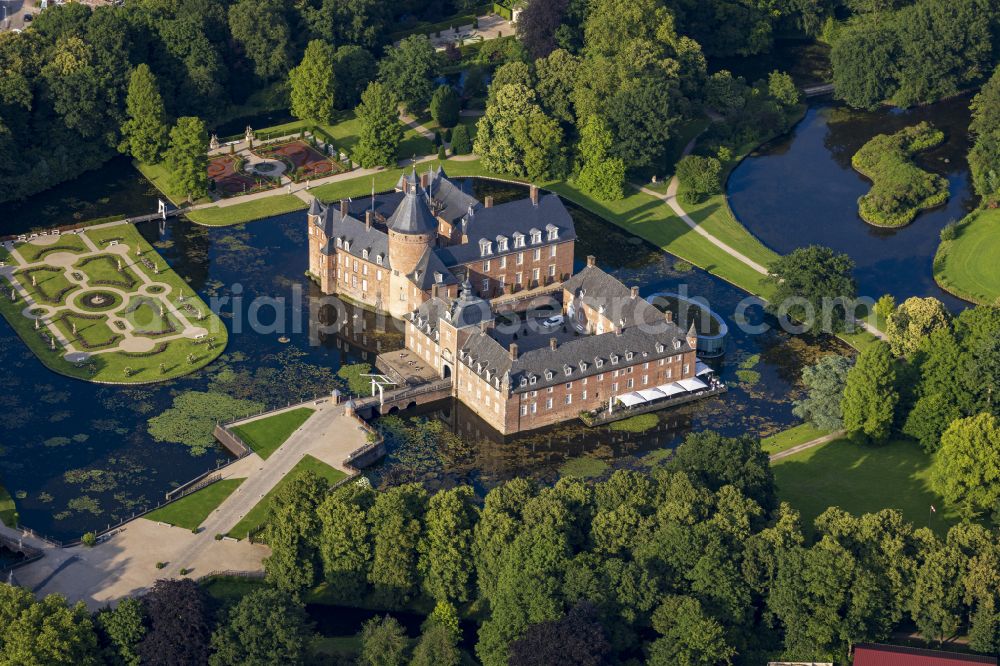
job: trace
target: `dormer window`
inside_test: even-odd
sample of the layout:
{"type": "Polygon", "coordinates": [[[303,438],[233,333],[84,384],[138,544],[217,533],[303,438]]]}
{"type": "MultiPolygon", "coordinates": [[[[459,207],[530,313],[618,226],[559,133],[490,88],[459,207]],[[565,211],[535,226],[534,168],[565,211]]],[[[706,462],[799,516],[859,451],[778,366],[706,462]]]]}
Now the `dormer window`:
{"type": "Polygon", "coordinates": [[[595,360],[595,364],[597,368],[601,368],[603,365],[603,359],[598,358],[596,359],[595,360]]]}
{"type": "Polygon", "coordinates": [[[369,251],[368,249],[364,249],[362,252],[362,257],[367,260],[369,257],[369,251]]]}
{"type": "Polygon", "coordinates": [[[532,376],[529,381],[530,384],[533,385],[537,382],[536,381],[537,377],[533,376],[532,376]]]}
{"type": "Polygon", "coordinates": [[[514,248],[523,248],[525,245],[525,235],[519,232],[515,232],[513,236],[514,240],[514,248]]]}
{"type": "Polygon", "coordinates": [[[612,354],[610,358],[612,364],[617,364],[619,359],[619,358],[617,354],[612,354]]]}
{"type": "Polygon", "coordinates": [[[439,283],[443,282],[443,274],[439,272],[435,272],[434,275],[434,281],[435,283],[439,283]]]}
{"type": "Polygon", "coordinates": [[[564,374],[567,376],[571,375],[572,371],[572,370],[571,366],[566,365],[565,367],[564,365],[564,374]]]}
{"type": "Polygon", "coordinates": [[[419,281],[420,280],[422,275],[422,271],[418,270],[417,269],[414,273],[415,280],[419,281]]]}
{"type": "Polygon", "coordinates": [[[664,345],[661,343],[657,343],[655,347],[657,353],[662,353],[664,350],[664,345]]]}
{"type": "Polygon", "coordinates": [[[487,370],[485,376],[487,381],[490,381],[492,378],[492,372],[489,370],[487,370]]]}
{"type": "Polygon", "coordinates": [[[537,244],[541,242],[541,231],[536,229],[530,230],[531,238],[531,244],[537,244]]]}
{"type": "Polygon", "coordinates": [[[527,385],[527,379],[523,377],[520,380],[520,386],[524,387],[525,386],[527,385]]]}
{"type": "Polygon", "coordinates": [[[503,236],[497,236],[498,252],[504,252],[508,250],[508,239],[503,236]]]}
{"type": "Polygon", "coordinates": [[[341,237],[338,237],[336,240],[336,246],[339,248],[343,247],[343,241],[341,237]]]}
{"type": "Polygon", "coordinates": [[[348,251],[350,251],[351,241],[349,240],[345,240],[344,243],[344,249],[348,251]]]}
{"type": "Polygon", "coordinates": [[[626,357],[626,361],[628,361],[632,360],[633,356],[633,352],[629,351],[630,352],[626,352],[625,359],[626,357]]]}
{"type": "Polygon", "coordinates": [[[682,344],[682,343],[679,339],[675,339],[674,342],[674,348],[676,349],[680,349],[682,344]]]}
{"type": "Polygon", "coordinates": [[[586,371],[588,367],[588,365],[586,362],[582,362],[581,361],[580,366],[581,371],[586,371]]]}
{"type": "Polygon", "coordinates": [[[492,254],[492,243],[485,239],[480,240],[480,246],[481,256],[486,256],[492,254]]]}
{"type": "Polygon", "coordinates": [[[546,380],[550,380],[553,378],[553,374],[552,371],[546,371],[545,376],[546,380]]]}
{"type": "Polygon", "coordinates": [[[558,240],[558,228],[554,225],[550,224],[546,226],[547,236],[549,241],[558,240]]]}
{"type": "Polygon", "coordinates": [[[376,261],[377,265],[381,266],[383,263],[383,256],[381,253],[376,256],[376,261]]]}
{"type": "Polygon", "coordinates": [[[481,362],[477,362],[476,367],[477,374],[481,374],[482,370],[482,364],[481,362]]]}

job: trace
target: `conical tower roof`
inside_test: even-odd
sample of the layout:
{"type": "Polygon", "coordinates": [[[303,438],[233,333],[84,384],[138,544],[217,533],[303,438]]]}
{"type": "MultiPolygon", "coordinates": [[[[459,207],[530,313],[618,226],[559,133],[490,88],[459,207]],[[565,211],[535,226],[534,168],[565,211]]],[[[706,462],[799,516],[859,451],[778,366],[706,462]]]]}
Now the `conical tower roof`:
{"type": "Polygon", "coordinates": [[[407,234],[420,234],[435,233],[437,226],[437,222],[430,210],[423,196],[416,187],[409,186],[403,199],[386,223],[389,229],[398,233],[407,234]]]}
{"type": "Polygon", "coordinates": [[[313,216],[319,216],[321,212],[320,202],[317,197],[313,197],[308,210],[308,215],[313,216]]]}

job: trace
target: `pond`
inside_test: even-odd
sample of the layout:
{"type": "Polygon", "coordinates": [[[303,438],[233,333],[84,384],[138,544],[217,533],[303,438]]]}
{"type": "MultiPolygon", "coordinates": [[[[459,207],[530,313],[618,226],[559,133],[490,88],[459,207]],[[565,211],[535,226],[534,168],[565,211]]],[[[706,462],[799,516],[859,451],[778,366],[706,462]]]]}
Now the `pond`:
{"type": "MultiPolygon", "coordinates": [[[[399,346],[400,338],[390,320],[347,306],[330,296],[319,302],[317,289],[303,276],[307,266],[305,218],[301,211],[233,228],[203,228],[182,220],[142,225],[141,231],[173,267],[209,303],[213,297],[243,298],[235,313],[232,301],[220,309],[230,333],[230,345],[219,360],[195,375],[160,384],[123,388],[90,384],[56,375],[40,364],[4,321],[0,325],[0,483],[15,496],[23,524],[61,539],[77,538],[85,531],[101,529],[159,501],[165,492],[228,459],[218,448],[196,457],[183,445],[152,440],[146,422],[171,407],[174,397],[188,391],[212,391],[271,404],[308,398],[329,390],[341,364],[373,360],[374,353],[399,346]],[[258,295],[273,299],[274,306],[261,308],[256,331],[250,325],[249,303],[258,295]],[[277,310],[285,319],[285,326],[274,326],[277,310]],[[349,325],[336,333],[338,319],[349,325]]],[[[572,208],[577,227],[577,269],[589,253],[627,284],[640,284],[644,295],[664,290],[702,297],[731,324],[726,354],[713,362],[731,389],[727,395],[659,413],[656,426],[642,434],[587,428],[577,422],[505,439],[490,430],[463,407],[446,404],[403,417],[433,416],[453,435],[443,445],[430,442],[392,447],[386,460],[368,472],[376,485],[411,480],[425,481],[430,487],[466,481],[483,490],[509,477],[526,474],[550,483],[565,462],[584,454],[612,467],[640,467],[678,443],[688,431],[713,427],[729,434],[769,434],[794,422],[790,404],[799,393],[798,378],[802,367],[826,352],[845,350],[836,339],[811,340],[774,330],[753,336],[732,325],[733,312],[747,294],[690,266],[582,210],[572,208]]],[[[493,192],[498,203],[505,197],[524,196],[521,190],[478,182],[477,195],[493,192]]],[[[748,317],[753,324],[766,320],[758,307],[750,307],[748,317]]]]}
{"type": "Polygon", "coordinates": [[[856,277],[861,295],[876,298],[888,292],[899,302],[911,296],[934,296],[956,311],[969,305],[940,289],[933,280],[932,261],[939,243],[940,230],[950,221],[960,219],[976,205],[966,159],[968,149],[969,97],[964,96],[929,106],[905,110],[887,109],[871,112],[854,111],[830,102],[812,103],[805,117],[790,134],[762,147],[738,166],[731,175],[726,189],[734,215],[766,245],[783,254],[807,245],[820,244],[851,255],[856,264],[856,277]],[[946,133],[946,142],[917,156],[917,165],[948,178],[950,198],[944,206],[919,214],[910,225],[897,229],[878,228],[866,223],[858,215],[857,198],[869,191],[870,183],[851,168],[851,156],[876,134],[890,133],[925,120],[946,133]]]}

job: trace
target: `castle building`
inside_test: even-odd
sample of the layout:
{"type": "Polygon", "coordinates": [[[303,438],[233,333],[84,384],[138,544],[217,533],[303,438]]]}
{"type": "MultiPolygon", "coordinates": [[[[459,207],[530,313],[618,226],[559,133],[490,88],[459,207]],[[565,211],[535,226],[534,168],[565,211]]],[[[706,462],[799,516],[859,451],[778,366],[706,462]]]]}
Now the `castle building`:
{"type": "Polygon", "coordinates": [[[510,434],[577,418],[583,412],[624,410],[648,403],[699,395],[711,387],[699,378],[710,370],[696,359],[697,335],[693,327],[685,333],[672,320],[669,313],[663,313],[599,267],[590,256],[586,269],[562,282],[562,322],[554,325],[541,319],[500,318],[467,280],[461,285],[457,298],[433,294],[406,317],[405,346],[442,378],[452,378],[452,394],[503,435],[510,434]]]}
{"type": "Polygon", "coordinates": [[[552,293],[572,274],[575,238],[574,222],[557,194],[543,194],[533,185],[528,198],[496,205],[489,196],[482,203],[448,177],[441,167],[435,172],[402,176],[397,184],[397,192],[368,201],[345,201],[324,206],[314,199],[308,211],[309,271],[324,293],[338,295],[401,318],[437,294],[443,298],[457,298],[460,280],[467,280],[476,298],[497,301],[518,294],[552,293]]]}

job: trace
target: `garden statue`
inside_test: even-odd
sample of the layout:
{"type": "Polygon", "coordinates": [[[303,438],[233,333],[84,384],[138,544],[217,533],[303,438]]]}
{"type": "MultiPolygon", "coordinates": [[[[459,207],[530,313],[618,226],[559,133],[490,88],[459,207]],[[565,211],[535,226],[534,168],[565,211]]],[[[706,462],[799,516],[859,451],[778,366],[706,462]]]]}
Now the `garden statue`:
{"type": "Polygon", "coordinates": [[[160,374],[165,374],[165,364],[161,362],[159,365],[159,370],[160,374]]]}
{"type": "Polygon", "coordinates": [[[252,129],[250,125],[247,125],[245,132],[245,138],[247,142],[251,144],[252,148],[252,143],[255,137],[254,131],[252,129]]]}
{"type": "Polygon", "coordinates": [[[72,324],[72,332],[74,336],[77,335],[77,326],[75,322],[73,323],[72,324]]]}
{"type": "Polygon", "coordinates": [[[117,267],[119,272],[121,272],[123,267],[122,264],[121,259],[118,259],[117,262],[117,267]]]}
{"type": "Polygon", "coordinates": [[[210,140],[210,150],[217,150],[220,146],[218,138],[216,133],[213,133],[210,140]]]}
{"type": "Polygon", "coordinates": [[[34,324],[35,330],[39,330],[40,328],[40,321],[37,317],[34,321],[34,324]]]}
{"type": "Polygon", "coordinates": [[[49,338],[50,342],[50,349],[54,351],[55,349],[55,340],[54,336],[50,336],[49,338]]]}
{"type": "Polygon", "coordinates": [[[37,280],[36,275],[33,274],[32,277],[32,286],[35,287],[37,286],[37,280]]]}

